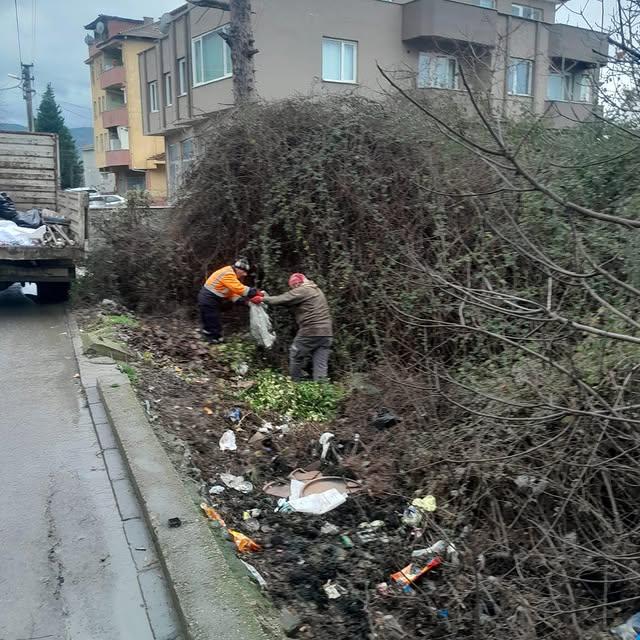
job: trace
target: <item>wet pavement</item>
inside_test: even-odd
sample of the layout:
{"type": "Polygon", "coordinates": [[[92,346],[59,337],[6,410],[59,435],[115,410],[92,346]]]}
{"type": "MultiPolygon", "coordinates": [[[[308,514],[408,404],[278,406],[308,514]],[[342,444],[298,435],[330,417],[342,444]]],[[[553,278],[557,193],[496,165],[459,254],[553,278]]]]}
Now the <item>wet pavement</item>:
{"type": "Polygon", "coordinates": [[[89,387],[87,398],[82,390],[64,306],[39,306],[21,293],[20,288],[13,287],[0,296],[0,640],[44,639],[61,640],[169,640],[179,637],[177,620],[155,550],[95,389],[89,387]]]}

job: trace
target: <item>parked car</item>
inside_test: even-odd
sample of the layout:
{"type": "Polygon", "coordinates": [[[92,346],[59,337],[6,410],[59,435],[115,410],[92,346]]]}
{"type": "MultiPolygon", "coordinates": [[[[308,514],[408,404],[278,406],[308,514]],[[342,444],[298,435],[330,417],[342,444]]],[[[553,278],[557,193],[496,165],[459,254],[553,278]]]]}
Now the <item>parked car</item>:
{"type": "Polygon", "coordinates": [[[74,188],[68,188],[63,191],[72,192],[84,192],[89,194],[90,195],[100,195],[97,189],[90,187],[78,187],[74,188]]]}
{"type": "Polygon", "coordinates": [[[127,203],[126,199],[118,195],[104,195],[98,194],[89,196],[89,209],[116,208],[125,207],[127,203]]]}

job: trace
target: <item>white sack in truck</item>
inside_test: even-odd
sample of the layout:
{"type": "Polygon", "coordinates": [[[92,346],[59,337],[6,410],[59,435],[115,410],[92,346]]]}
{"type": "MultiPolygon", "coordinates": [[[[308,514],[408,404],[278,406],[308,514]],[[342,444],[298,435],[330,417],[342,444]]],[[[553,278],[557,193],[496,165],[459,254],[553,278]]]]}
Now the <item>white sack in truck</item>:
{"type": "Polygon", "coordinates": [[[19,226],[12,221],[0,219],[0,245],[14,245],[27,246],[40,244],[43,240],[46,232],[46,226],[43,225],[35,229],[19,226]]]}
{"type": "Polygon", "coordinates": [[[271,320],[266,310],[263,305],[250,304],[250,328],[252,337],[257,344],[268,349],[271,348],[276,340],[276,336],[273,330],[271,320]]]}

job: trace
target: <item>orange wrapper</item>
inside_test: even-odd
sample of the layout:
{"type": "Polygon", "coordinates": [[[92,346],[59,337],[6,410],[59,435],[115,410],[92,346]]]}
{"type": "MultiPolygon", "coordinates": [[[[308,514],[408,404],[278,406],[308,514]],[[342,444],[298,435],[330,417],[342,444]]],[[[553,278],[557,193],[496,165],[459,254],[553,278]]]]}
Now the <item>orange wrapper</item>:
{"type": "Polygon", "coordinates": [[[263,548],[260,545],[247,536],[237,531],[228,529],[228,532],[231,536],[235,545],[239,552],[243,553],[259,551],[263,548]]]}
{"type": "Polygon", "coordinates": [[[422,567],[419,564],[411,563],[401,570],[391,575],[391,579],[398,584],[404,587],[406,587],[414,583],[424,575],[432,570],[437,568],[443,564],[443,559],[437,556],[430,561],[429,563],[422,567]]]}
{"type": "Polygon", "coordinates": [[[205,503],[201,503],[200,507],[204,512],[210,520],[219,522],[222,527],[226,527],[225,522],[218,512],[214,509],[205,503]]]}

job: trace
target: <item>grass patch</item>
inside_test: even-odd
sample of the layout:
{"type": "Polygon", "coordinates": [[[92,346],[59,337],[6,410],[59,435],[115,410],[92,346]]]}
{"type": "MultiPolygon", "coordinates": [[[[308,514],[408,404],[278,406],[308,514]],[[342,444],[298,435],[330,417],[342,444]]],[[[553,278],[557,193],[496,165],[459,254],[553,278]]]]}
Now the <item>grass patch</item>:
{"type": "Polygon", "coordinates": [[[118,369],[127,376],[129,380],[132,385],[136,385],[138,382],[138,375],[135,369],[132,365],[126,363],[122,363],[118,365],[118,369]]]}
{"type": "Polygon", "coordinates": [[[270,410],[291,418],[312,421],[326,421],[334,418],[340,403],[344,398],[346,394],[340,386],[327,382],[303,382],[297,383],[285,376],[272,370],[263,370],[257,376],[255,385],[241,395],[247,401],[254,410],[270,410]]]}
{"type": "Polygon", "coordinates": [[[109,315],[104,317],[102,323],[111,326],[126,326],[130,327],[135,328],[139,327],[139,321],[136,319],[128,315],[118,314],[113,315],[109,315]]]}

